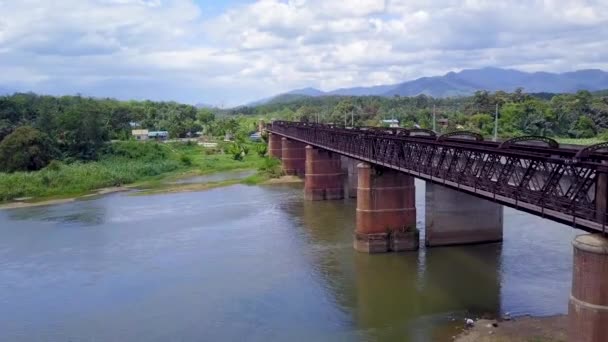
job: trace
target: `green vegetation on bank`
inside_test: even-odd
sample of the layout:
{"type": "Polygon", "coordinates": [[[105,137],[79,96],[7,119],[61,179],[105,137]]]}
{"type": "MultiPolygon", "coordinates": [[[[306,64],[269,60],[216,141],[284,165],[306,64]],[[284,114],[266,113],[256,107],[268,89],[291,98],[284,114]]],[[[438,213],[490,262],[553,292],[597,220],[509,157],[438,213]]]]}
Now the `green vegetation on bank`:
{"type": "MultiPolygon", "coordinates": [[[[144,187],[154,186],[162,183],[164,179],[182,176],[244,169],[261,170],[256,177],[256,181],[263,181],[270,172],[276,172],[276,168],[268,167],[268,163],[273,165],[277,162],[250,152],[239,160],[235,160],[233,155],[221,152],[229,143],[215,151],[209,151],[195,144],[181,143],[164,144],[153,142],[142,142],[128,141],[109,144],[104,150],[98,161],[65,163],[54,161],[38,172],[24,172],[0,173],[0,202],[22,197],[46,198],[53,197],[68,197],[82,195],[101,188],[120,186],[136,183],[144,187]]],[[[252,150],[258,144],[250,144],[252,150]]]]}

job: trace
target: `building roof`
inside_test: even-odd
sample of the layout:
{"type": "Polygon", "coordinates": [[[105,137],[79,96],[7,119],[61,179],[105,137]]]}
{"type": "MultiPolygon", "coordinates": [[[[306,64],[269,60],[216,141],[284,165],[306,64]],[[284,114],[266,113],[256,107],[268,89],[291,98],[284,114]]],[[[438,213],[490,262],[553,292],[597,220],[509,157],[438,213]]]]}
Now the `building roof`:
{"type": "Polygon", "coordinates": [[[148,134],[149,137],[165,137],[169,135],[167,131],[150,131],[148,134]]]}

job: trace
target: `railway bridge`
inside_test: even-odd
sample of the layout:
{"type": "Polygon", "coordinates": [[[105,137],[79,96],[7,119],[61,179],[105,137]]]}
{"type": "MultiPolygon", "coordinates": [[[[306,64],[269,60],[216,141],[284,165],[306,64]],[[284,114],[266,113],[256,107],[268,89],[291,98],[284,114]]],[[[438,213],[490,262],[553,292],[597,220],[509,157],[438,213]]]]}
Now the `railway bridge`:
{"type": "Polygon", "coordinates": [[[369,127],[349,127],[298,122],[275,121],[267,126],[269,155],[280,159],[285,173],[305,177],[305,200],[335,200],[348,196],[357,197],[356,223],[353,246],[359,251],[370,253],[417,250],[419,246],[419,235],[416,226],[416,214],[414,177],[426,181],[425,244],[430,247],[460,244],[502,242],[503,217],[502,208],[508,206],[583,230],[591,234],[580,235],[573,241],[574,259],[572,291],[569,306],[571,341],[605,341],[608,335],[608,240],[605,236],[608,212],[608,142],[581,148],[563,147],[550,138],[531,136],[519,137],[500,142],[485,141],[481,135],[472,132],[460,131],[439,135],[431,130],[369,127]]]}

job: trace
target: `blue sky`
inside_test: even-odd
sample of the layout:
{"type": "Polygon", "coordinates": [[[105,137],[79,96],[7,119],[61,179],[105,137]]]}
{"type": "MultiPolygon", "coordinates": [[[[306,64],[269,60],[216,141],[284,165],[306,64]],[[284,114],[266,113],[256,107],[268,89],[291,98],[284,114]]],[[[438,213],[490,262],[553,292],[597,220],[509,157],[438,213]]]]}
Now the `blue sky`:
{"type": "Polygon", "coordinates": [[[608,0],[594,0],[293,0],[221,1],[199,0],[0,0],[0,88],[55,94],[80,94],[130,99],[175,100],[182,102],[233,106],[289,90],[309,86],[327,90],[343,87],[395,83],[424,76],[439,75],[454,70],[492,66],[534,71],[562,72],[585,68],[608,68],[608,0]]]}

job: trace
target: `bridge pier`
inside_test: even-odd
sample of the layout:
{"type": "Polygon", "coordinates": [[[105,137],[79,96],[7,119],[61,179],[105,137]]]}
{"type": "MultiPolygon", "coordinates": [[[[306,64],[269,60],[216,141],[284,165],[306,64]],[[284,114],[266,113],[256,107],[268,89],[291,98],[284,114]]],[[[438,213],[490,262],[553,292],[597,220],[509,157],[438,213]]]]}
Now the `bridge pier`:
{"type": "Polygon", "coordinates": [[[281,140],[282,151],[281,152],[282,167],[285,174],[290,175],[304,176],[305,170],[305,166],[306,154],[305,149],[306,145],[300,142],[283,137],[281,140]]]}
{"type": "Polygon", "coordinates": [[[426,186],[426,208],[425,213],[426,223],[425,240],[426,246],[437,246],[496,242],[502,241],[503,221],[503,209],[502,205],[438,185],[427,181],[426,186]]]}
{"type": "Polygon", "coordinates": [[[358,168],[358,184],[356,218],[356,227],[354,247],[358,251],[370,253],[379,253],[393,251],[417,250],[419,245],[419,236],[416,226],[415,187],[413,177],[400,172],[380,167],[372,167],[366,163],[359,163],[358,168]]]}
{"type": "Polygon", "coordinates": [[[281,136],[272,133],[268,133],[268,153],[270,157],[275,157],[273,158],[281,159],[282,155],[282,140],[281,136]]]}
{"type": "Polygon", "coordinates": [[[344,156],[341,156],[342,169],[345,175],[344,182],[345,196],[349,198],[356,198],[357,194],[357,175],[358,171],[357,166],[359,162],[358,160],[344,156]]]}
{"type": "Polygon", "coordinates": [[[326,150],[314,148],[311,146],[305,146],[305,200],[332,200],[344,198],[344,190],[343,185],[340,155],[326,150]]]}
{"type": "Polygon", "coordinates": [[[608,239],[599,234],[587,234],[577,236],[573,242],[574,252],[572,286],[569,304],[569,341],[586,342],[596,342],[605,341],[608,336],[608,239]]]}

